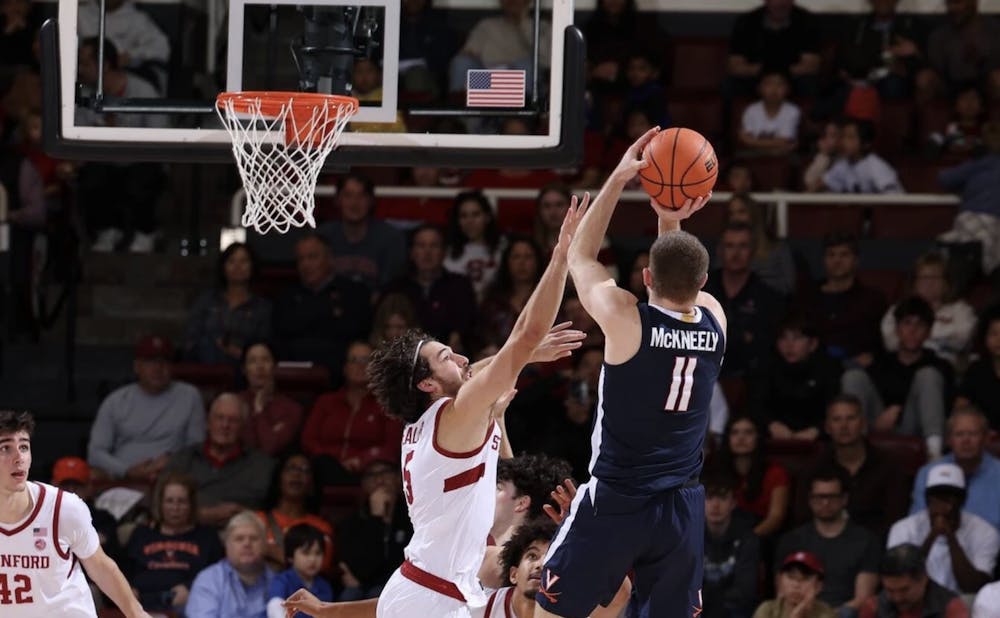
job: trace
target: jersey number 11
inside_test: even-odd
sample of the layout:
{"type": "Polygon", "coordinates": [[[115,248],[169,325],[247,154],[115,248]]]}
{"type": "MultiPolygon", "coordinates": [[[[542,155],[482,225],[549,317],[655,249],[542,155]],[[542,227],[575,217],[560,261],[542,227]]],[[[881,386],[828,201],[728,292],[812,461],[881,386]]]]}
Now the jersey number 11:
{"type": "Polygon", "coordinates": [[[674,364],[669,392],[666,399],[665,410],[671,412],[684,412],[688,410],[694,379],[694,374],[698,359],[694,357],[677,357],[674,364]]]}

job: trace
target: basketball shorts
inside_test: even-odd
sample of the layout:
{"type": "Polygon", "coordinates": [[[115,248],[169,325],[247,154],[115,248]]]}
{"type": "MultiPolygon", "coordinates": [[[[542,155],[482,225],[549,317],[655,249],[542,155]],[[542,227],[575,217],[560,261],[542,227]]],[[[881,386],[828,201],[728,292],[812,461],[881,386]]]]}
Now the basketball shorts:
{"type": "Polygon", "coordinates": [[[609,604],[629,571],[634,570],[633,586],[638,603],[638,615],[644,618],[692,618],[700,613],[700,591],[703,576],[704,536],[704,490],[696,481],[652,497],[635,497],[619,494],[603,483],[592,479],[579,489],[568,516],[562,524],[550,546],[542,572],[541,589],[535,599],[548,612],[564,618],[585,618],[599,605],[609,604]]]}

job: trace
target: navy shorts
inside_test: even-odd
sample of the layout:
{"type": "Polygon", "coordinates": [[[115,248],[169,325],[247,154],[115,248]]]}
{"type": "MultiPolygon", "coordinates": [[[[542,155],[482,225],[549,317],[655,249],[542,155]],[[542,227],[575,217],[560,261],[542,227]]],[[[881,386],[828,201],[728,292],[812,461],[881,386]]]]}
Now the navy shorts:
{"type": "Polygon", "coordinates": [[[702,486],[695,483],[651,497],[632,497],[619,494],[606,485],[593,479],[580,488],[567,518],[560,527],[550,546],[542,573],[541,588],[535,599],[548,612],[564,618],[585,618],[597,607],[611,602],[629,570],[634,570],[633,586],[640,616],[654,618],[691,618],[701,612],[700,591],[703,577],[704,515],[705,496],[702,486]]]}

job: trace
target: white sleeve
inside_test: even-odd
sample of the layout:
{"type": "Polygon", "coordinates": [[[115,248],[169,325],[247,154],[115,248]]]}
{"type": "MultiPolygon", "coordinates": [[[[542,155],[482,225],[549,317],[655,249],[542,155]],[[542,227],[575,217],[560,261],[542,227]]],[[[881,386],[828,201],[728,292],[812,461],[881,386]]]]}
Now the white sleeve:
{"type": "Polygon", "coordinates": [[[81,560],[89,558],[94,555],[100,545],[99,537],[93,525],[90,511],[86,504],[75,494],[63,490],[58,516],[58,532],[59,540],[68,544],[70,550],[81,560]]]}
{"type": "Polygon", "coordinates": [[[971,618],[1000,618],[1000,582],[994,582],[983,587],[976,596],[971,613],[971,618]]]}
{"type": "Polygon", "coordinates": [[[898,521],[891,527],[886,545],[886,548],[889,549],[908,542],[914,542],[909,537],[911,536],[909,528],[910,517],[898,521]]]}
{"type": "Polygon", "coordinates": [[[282,605],[284,599],[277,597],[273,597],[267,602],[266,609],[267,618],[286,618],[286,611],[282,605]]]}
{"type": "Polygon", "coordinates": [[[896,321],[894,315],[895,305],[891,305],[886,312],[881,322],[881,331],[883,343],[887,351],[894,352],[898,349],[899,343],[896,333],[896,321]]]}
{"type": "Polygon", "coordinates": [[[878,157],[871,157],[869,169],[872,176],[871,179],[878,193],[899,193],[903,191],[896,172],[887,162],[878,157]]]}
{"type": "Polygon", "coordinates": [[[741,123],[741,127],[743,131],[757,137],[761,130],[761,124],[758,120],[758,103],[754,103],[745,108],[742,115],[741,123]]]}
{"type": "Polygon", "coordinates": [[[729,407],[724,392],[718,382],[714,384],[712,396],[710,402],[710,414],[709,429],[710,433],[722,436],[725,432],[725,428],[729,415],[729,407]]]}
{"type": "Polygon", "coordinates": [[[801,114],[799,107],[790,103],[785,106],[786,113],[782,114],[782,122],[778,129],[778,137],[795,141],[798,137],[801,114]]]}
{"type": "Polygon", "coordinates": [[[997,555],[1000,550],[1000,535],[993,526],[984,520],[980,518],[976,520],[976,529],[973,546],[966,549],[970,561],[977,570],[992,575],[996,563],[997,555]]]}
{"type": "Polygon", "coordinates": [[[850,182],[848,176],[847,164],[842,158],[833,164],[830,168],[823,176],[823,183],[829,191],[834,192],[842,193],[850,191],[850,182]]]}

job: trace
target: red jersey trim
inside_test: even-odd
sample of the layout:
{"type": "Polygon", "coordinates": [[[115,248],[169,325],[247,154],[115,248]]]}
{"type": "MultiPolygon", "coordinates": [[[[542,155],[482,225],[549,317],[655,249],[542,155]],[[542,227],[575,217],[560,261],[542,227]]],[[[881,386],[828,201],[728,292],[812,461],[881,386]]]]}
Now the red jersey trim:
{"type": "Polygon", "coordinates": [[[53,530],[53,543],[58,554],[62,558],[66,560],[70,559],[71,553],[68,548],[64,553],[59,542],[59,536],[58,532],[59,526],[59,518],[62,498],[64,492],[60,488],[57,492],[54,510],[52,530],[53,530]]]}
{"type": "Polygon", "coordinates": [[[6,536],[12,536],[20,532],[29,526],[35,520],[39,513],[46,493],[44,485],[38,484],[39,493],[32,511],[26,520],[16,528],[12,530],[8,530],[0,526],[0,532],[6,536]]]}
{"type": "Polygon", "coordinates": [[[405,560],[402,564],[400,568],[401,575],[419,585],[443,595],[464,603],[467,601],[464,596],[455,584],[451,582],[425,571],[414,565],[409,560],[405,560]]]}
{"type": "Polygon", "coordinates": [[[504,594],[503,606],[504,610],[504,618],[515,618],[512,610],[513,588],[511,587],[506,587],[494,591],[490,597],[486,607],[486,612],[484,618],[489,618],[491,617],[495,599],[502,591],[504,594]]]}
{"type": "Polygon", "coordinates": [[[482,463],[470,469],[451,477],[444,479],[443,486],[444,493],[456,490],[476,484],[480,479],[484,477],[486,468],[485,463],[482,463]]]}
{"type": "Polygon", "coordinates": [[[493,432],[495,421],[492,421],[488,427],[485,435],[483,441],[480,446],[473,450],[459,453],[447,450],[438,444],[437,436],[441,413],[444,408],[450,404],[446,403],[439,407],[435,414],[433,440],[432,440],[434,449],[443,456],[455,459],[463,459],[470,458],[480,453],[487,444],[493,432]]]}

